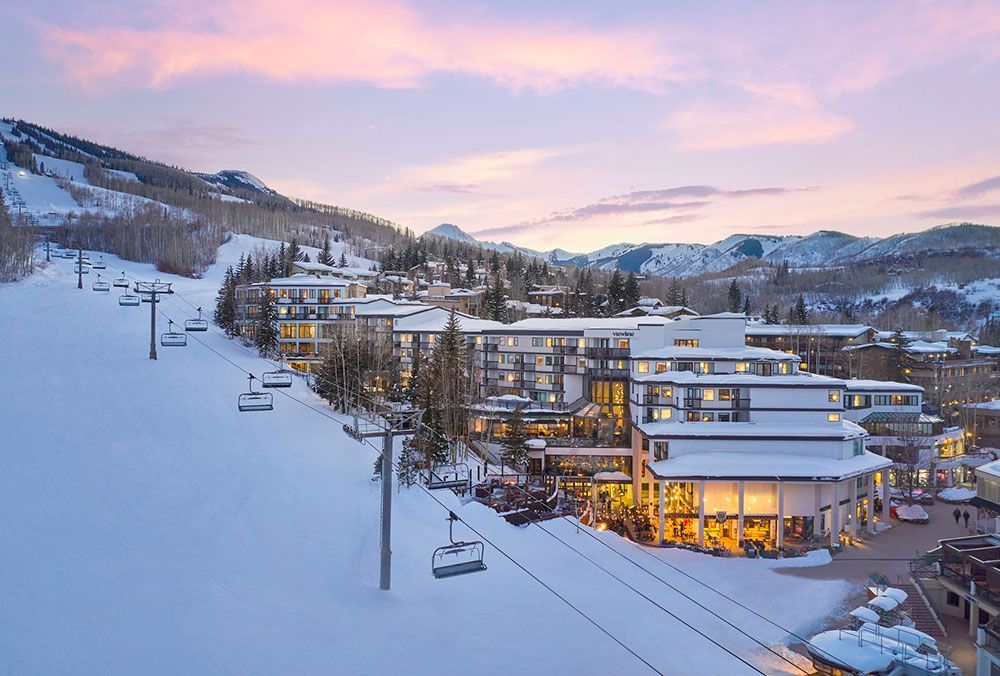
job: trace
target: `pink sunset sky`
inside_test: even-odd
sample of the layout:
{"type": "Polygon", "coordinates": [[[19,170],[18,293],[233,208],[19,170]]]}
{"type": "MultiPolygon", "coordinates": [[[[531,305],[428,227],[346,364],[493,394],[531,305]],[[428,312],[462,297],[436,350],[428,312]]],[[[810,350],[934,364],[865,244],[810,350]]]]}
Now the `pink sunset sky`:
{"type": "Polygon", "coordinates": [[[802,234],[825,228],[878,236],[956,221],[1000,224],[1000,4],[993,2],[766,2],[762,3],[446,2],[275,0],[34,1],[0,5],[0,114],[26,119],[198,171],[245,168],[283,193],[370,211],[422,232],[446,221],[484,238],[581,252],[616,242],[710,242],[736,232],[802,234]]]}

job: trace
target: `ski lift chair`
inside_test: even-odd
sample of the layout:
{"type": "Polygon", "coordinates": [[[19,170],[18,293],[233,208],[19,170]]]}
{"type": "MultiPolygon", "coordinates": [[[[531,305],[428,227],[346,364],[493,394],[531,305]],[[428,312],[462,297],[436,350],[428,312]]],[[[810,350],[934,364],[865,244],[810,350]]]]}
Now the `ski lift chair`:
{"type": "Polygon", "coordinates": [[[253,389],[253,381],[256,377],[252,374],[248,374],[249,386],[249,391],[245,393],[240,394],[238,400],[238,408],[240,412],[267,411],[273,410],[273,395],[269,393],[258,392],[253,389]]]}
{"type": "Polygon", "coordinates": [[[481,541],[464,542],[455,542],[453,536],[453,522],[460,520],[453,512],[449,512],[449,534],[450,544],[437,548],[434,552],[432,558],[432,572],[434,577],[439,579],[472,573],[485,571],[488,567],[483,563],[484,545],[481,541]]]}
{"type": "Polygon", "coordinates": [[[202,318],[202,312],[200,306],[198,309],[198,319],[189,319],[185,321],[184,330],[190,332],[204,332],[208,330],[208,321],[202,318]]]}
{"type": "Polygon", "coordinates": [[[92,285],[93,291],[102,292],[106,292],[110,291],[110,284],[102,279],[100,274],[98,274],[97,279],[92,285]]]}
{"type": "Polygon", "coordinates": [[[124,271],[122,271],[122,277],[113,280],[113,286],[117,288],[129,288],[129,282],[125,275],[124,271]]]}
{"type": "Polygon", "coordinates": [[[292,374],[284,369],[282,360],[278,370],[263,373],[261,379],[262,388],[287,388],[292,386],[292,374]]]}
{"type": "Polygon", "coordinates": [[[89,274],[90,270],[86,267],[82,267],[78,264],[74,269],[74,274],[89,274]]]}
{"type": "Polygon", "coordinates": [[[92,263],[92,268],[102,270],[107,268],[107,266],[103,259],[103,255],[98,261],[92,263]]]}
{"type": "MultiPolygon", "coordinates": [[[[145,303],[149,303],[153,302],[152,297],[153,299],[153,294],[145,292],[139,292],[140,294],[141,302],[145,303]]],[[[162,299],[157,296],[156,303],[160,303],[162,299]]]]}
{"type": "Polygon", "coordinates": [[[427,487],[432,490],[443,489],[454,489],[459,488],[466,490],[471,489],[471,473],[467,464],[463,463],[439,465],[432,468],[428,478],[427,487]]]}
{"type": "Polygon", "coordinates": [[[161,334],[161,346],[169,346],[182,347],[187,345],[187,337],[185,333],[179,332],[175,332],[173,329],[173,324],[172,320],[169,320],[168,332],[161,334]]]}
{"type": "Polygon", "coordinates": [[[140,300],[139,296],[130,294],[126,291],[127,292],[120,296],[118,301],[120,306],[131,307],[135,307],[140,305],[140,300]]]}

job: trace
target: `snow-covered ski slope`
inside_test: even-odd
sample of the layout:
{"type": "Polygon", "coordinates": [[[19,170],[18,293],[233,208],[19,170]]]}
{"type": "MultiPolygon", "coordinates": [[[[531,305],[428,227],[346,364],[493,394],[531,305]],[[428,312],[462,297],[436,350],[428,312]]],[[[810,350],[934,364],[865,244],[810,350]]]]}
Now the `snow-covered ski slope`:
{"type": "MultiPolygon", "coordinates": [[[[379,488],[370,478],[375,452],[344,436],[339,424],[306,407],[323,405],[299,382],[269,413],[238,414],[235,399],[247,384],[243,372],[192,338],[186,348],[159,348],[159,361],[148,360],[149,306],[119,308],[116,295],[90,291],[97,272],[85,276],[85,290],[77,290],[70,260],[57,260],[22,282],[0,286],[0,342],[6,367],[0,378],[0,673],[225,674],[647,674],[653,672],[495,549],[487,546],[488,572],[435,581],[429,571],[431,551],[447,541],[446,510],[418,488],[397,493],[393,502],[393,591],[378,592],[379,488]]],[[[436,490],[434,497],[664,674],[754,673],[750,669],[536,527],[514,528],[479,504],[462,505],[452,493],[436,490]]],[[[562,520],[544,527],[644,594],[767,673],[799,673],[613,551],[618,551],[767,644],[795,640],[610,533],[598,534],[611,551],[562,520]]],[[[776,573],[777,565],[818,565],[823,559],[784,562],[718,559],[674,550],[654,554],[802,635],[838,607],[848,590],[845,582],[813,581],[776,573]]],[[[240,238],[222,248],[219,262],[203,280],[170,279],[185,298],[208,309],[224,266],[239,255],[240,238]]],[[[269,365],[213,330],[196,336],[237,365],[259,374],[269,365]]],[[[146,280],[159,275],[150,268],[105,255],[109,280],[121,269],[146,280]]],[[[177,321],[194,315],[193,309],[176,297],[163,301],[161,311],[177,321]]],[[[459,523],[457,538],[475,537],[459,523]]]]}

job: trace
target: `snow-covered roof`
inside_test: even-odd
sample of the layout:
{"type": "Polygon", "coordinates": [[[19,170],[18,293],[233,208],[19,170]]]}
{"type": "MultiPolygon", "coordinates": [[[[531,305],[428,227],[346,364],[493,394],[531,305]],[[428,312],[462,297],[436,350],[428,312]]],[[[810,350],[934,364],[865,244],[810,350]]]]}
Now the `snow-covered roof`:
{"type": "Polygon", "coordinates": [[[864,429],[852,422],[844,420],[837,423],[731,422],[684,422],[671,420],[645,423],[636,426],[648,437],[694,438],[715,437],[734,438],[805,439],[846,439],[865,438],[867,434],[864,429]]]}
{"type": "Polygon", "coordinates": [[[836,337],[856,337],[869,330],[874,330],[872,326],[849,324],[816,324],[798,325],[776,324],[748,323],[746,333],[751,336],[817,335],[836,337]]]}
{"type": "Polygon", "coordinates": [[[737,478],[824,480],[836,479],[840,480],[890,467],[893,461],[868,451],[845,459],[799,455],[794,453],[764,452],[754,450],[741,452],[732,451],[704,452],[693,452],[649,463],[647,467],[655,477],[660,479],[737,478]]]}
{"type": "MultiPolygon", "coordinates": [[[[945,342],[935,342],[915,341],[906,346],[906,352],[916,354],[956,353],[958,348],[950,347],[945,342]]],[[[870,348],[874,347],[884,349],[897,349],[897,344],[890,342],[872,342],[844,348],[850,350],[870,348]]]]}
{"type": "Polygon", "coordinates": [[[289,287],[331,287],[342,288],[358,283],[331,276],[318,277],[314,275],[305,273],[297,273],[289,277],[272,279],[268,282],[258,282],[252,285],[258,287],[284,288],[289,287]]]}
{"type": "Polygon", "coordinates": [[[649,325],[666,324],[673,321],[664,317],[638,317],[584,318],[570,318],[548,317],[529,318],[504,326],[504,331],[510,333],[525,333],[535,331],[572,331],[581,332],[591,329],[635,329],[642,325],[649,325]]]}
{"type": "Polygon", "coordinates": [[[852,379],[843,381],[847,384],[847,392],[854,392],[875,391],[884,392],[907,392],[922,393],[924,388],[915,384],[890,381],[884,381],[868,379],[852,379]]]}
{"type": "Polygon", "coordinates": [[[725,373],[699,374],[692,371],[666,371],[661,373],[653,373],[633,376],[633,380],[638,383],[715,384],[728,384],[741,386],[754,385],[780,385],[810,387],[841,387],[845,381],[833,377],[800,371],[794,374],[765,376],[745,373],[725,373]]]}
{"type": "Polygon", "coordinates": [[[966,408],[975,408],[985,410],[1000,410],[1000,399],[990,400],[990,401],[966,404],[962,405],[966,408]]]}
{"type": "Polygon", "coordinates": [[[421,304],[380,304],[376,306],[359,306],[356,311],[356,316],[365,316],[394,317],[411,315],[422,312],[433,311],[431,310],[446,312],[440,308],[431,305],[421,304]]]}
{"type": "MultiPolygon", "coordinates": [[[[406,331],[436,333],[443,330],[450,317],[450,311],[438,308],[439,312],[430,312],[401,317],[397,319],[394,328],[398,331],[406,331]]],[[[478,333],[485,330],[500,328],[504,325],[500,322],[473,317],[462,313],[455,313],[462,333],[478,333]]]]}
{"type": "Polygon", "coordinates": [[[637,312],[652,316],[667,316],[680,314],[684,314],[698,317],[698,313],[692,309],[685,306],[679,306],[673,305],[669,306],[661,305],[643,305],[639,305],[619,312],[614,316],[627,316],[637,312]]]}
{"type": "Polygon", "coordinates": [[[633,354],[633,358],[653,360],[657,359],[730,360],[739,361],[748,360],[773,360],[798,362],[802,359],[797,355],[790,354],[776,350],[749,346],[729,347],[698,347],[666,346],[633,354]]]}
{"type": "Polygon", "coordinates": [[[296,261],[293,265],[296,267],[306,271],[325,272],[333,272],[335,268],[329,265],[317,262],[296,261]]]}
{"type": "Polygon", "coordinates": [[[995,356],[1000,355],[1000,347],[993,346],[989,345],[979,345],[972,348],[972,352],[986,356],[995,356]]]}

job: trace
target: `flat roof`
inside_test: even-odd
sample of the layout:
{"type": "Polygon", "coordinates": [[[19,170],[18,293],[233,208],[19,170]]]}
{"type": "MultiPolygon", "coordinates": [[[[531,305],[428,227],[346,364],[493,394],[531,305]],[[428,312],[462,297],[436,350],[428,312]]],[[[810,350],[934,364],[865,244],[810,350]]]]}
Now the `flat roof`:
{"type": "Polygon", "coordinates": [[[649,437],[692,438],[702,438],[709,437],[734,439],[751,438],[764,438],[776,440],[815,439],[843,440],[867,437],[865,430],[853,422],[842,419],[839,423],[723,422],[697,422],[661,421],[636,424],[642,433],[649,437]]]}
{"type": "Polygon", "coordinates": [[[842,337],[855,337],[875,328],[867,325],[839,324],[814,324],[799,325],[777,324],[747,323],[746,335],[759,336],[812,335],[818,335],[842,337]]]}
{"type": "Polygon", "coordinates": [[[678,359],[687,357],[693,359],[721,359],[744,360],[762,359],[801,362],[801,358],[797,355],[790,354],[776,350],[749,346],[729,347],[698,347],[666,346],[645,351],[631,355],[636,359],[678,359]]]}
{"type": "Polygon", "coordinates": [[[925,389],[921,386],[910,383],[903,383],[892,381],[884,381],[868,379],[851,379],[843,381],[847,384],[847,389],[849,392],[856,391],[894,391],[917,392],[922,393],[925,389]]]}
{"type": "Polygon", "coordinates": [[[825,480],[840,480],[887,468],[892,465],[892,460],[868,451],[845,459],[797,455],[792,453],[750,451],[711,451],[687,453],[667,459],[651,462],[646,466],[657,479],[771,479],[816,481],[825,480]]]}
{"type": "Polygon", "coordinates": [[[831,387],[841,387],[845,381],[832,377],[800,371],[795,374],[766,376],[744,373],[725,373],[699,374],[692,371],[679,371],[675,370],[634,376],[633,380],[638,383],[652,383],[717,384],[772,386],[831,387]]]}

